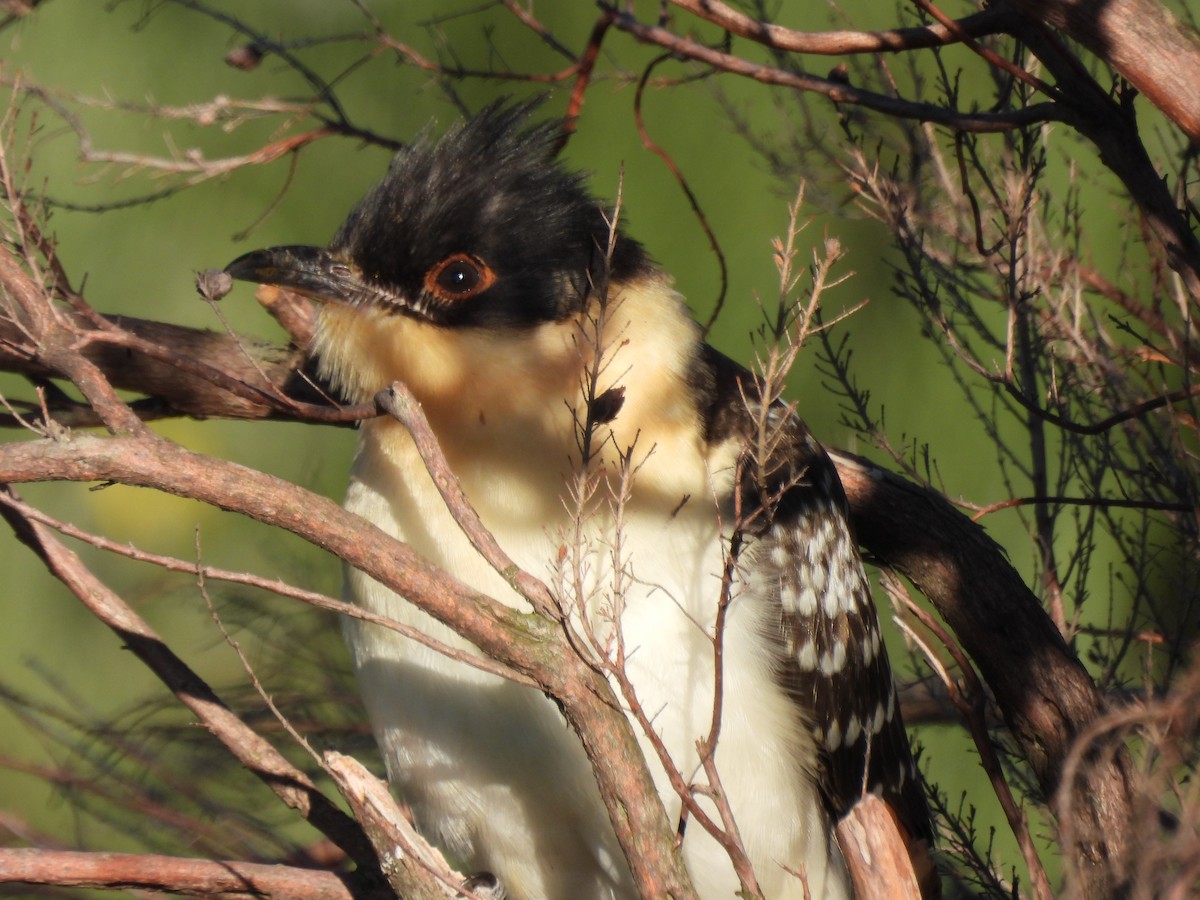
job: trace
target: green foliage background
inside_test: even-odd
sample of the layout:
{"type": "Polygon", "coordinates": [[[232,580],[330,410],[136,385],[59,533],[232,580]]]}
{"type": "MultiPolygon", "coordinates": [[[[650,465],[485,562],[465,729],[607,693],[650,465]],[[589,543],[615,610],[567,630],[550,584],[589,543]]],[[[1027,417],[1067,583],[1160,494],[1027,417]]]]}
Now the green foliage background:
{"type": "MultiPolygon", "coordinates": [[[[222,265],[250,248],[285,243],[325,243],[352,204],[387,167],[388,153],[344,137],[317,142],[292,159],[247,167],[160,200],[97,213],[80,209],[149,195],[177,181],[120,166],[82,165],[75,136],[53,112],[26,101],[23,122],[38,110],[25,150],[32,159],[31,185],[52,201],[51,224],[64,265],[96,309],[216,329],[223,327],[192,289],[193,272],[222,265]]],[[[94,148],[161,156],[192,147],[212,159],[258,148],[280,124],[274,117],[227,129],[149,118],[129,105],[187,106],[215,97],[307,97],[310,88],[272,56],[250,73],[224,65],[222,56],[240,42],[225,23],[177,3],[52,1],[0,34],[4,84],[111,100],[111,106],[79,110],[94,148]]],[[[831,234],[849,251],[840,271],[856,275],[826,298],[827,314],[870,300],[839,332],[851,335],[855,375],[881,410],[896,444],[930,445],[946,493],[984,504],[1008,498],[988,436],[971,421],[961,390],[922,333],[919,316],[893,294],[887,230],[862,216],[842,185],[813,183],[804,212],[813,218],[799,243],[818,247],[831,234]]],[[[727,305],[711,341],[735,358],[750,361],[759,298],[772,302],[779,292],[770,243],[787,228],[787,207],[799,185],[781,182],[731,128],[720,104],[730,102],[768,143],[779,139],[776,90],[727,76],[646,92],[645,115],[650,131],[687,176],[730,261],[727,305]]],[[[65,706],[97,724],[116,714],[134,715],[164,691],[16,541],[0,538],[4,626],[0,628],[0,687],[65,706]]],[[[685,198],[660,159],[643,148],[633,123],[634,88],[627,80],[610,78],[591,86],[578,132],[565,151],[571,164],[590,171],[594,192],[611,199],[621,189],[626,226],[666,268],[703,320],[717,295],[719,267],[685,198]]],[[[64,485],[23,487],[22,494],[84,528],[160,553],[193,558],[198,537],[207,563],[275,576],[337,595],[338,563],[293,539],[202,506],[131,488],[64,485]]],[[[153,427],[191,449],[240,461],[338,498],[351,460],[355,436],[349,430],[283,424],[171,421],[153,427]]],[[[564,63],[502,10],[428,23],[450,5],[430,1],[372,4],[389,31],[431,59],[449,47],[466,66],[552,72],[564,63]]],[[[241,676],[191,581],[84,549],[103,579],[130,598],[183,656],[218,686],[241,676]]],[[[354,119],[378,133],[406,141],[428,125],[439,132],[458,116],[435,77],[381,53],[337,82],[338,95],[354,119]]],[[[1051,136],[1049,165],[1065,182],[1072,169],[1085,168],[1090,232],[1085,254],[1110,275],[1127,248],[1122,198],[1110,203],[1111,179],[1087,169],[1091,155],[1051,136]]],[[[280,2],[213,4],[280,41],[365,30],[352,3],[280,2]]],[[[2,806],[66,842],[124,850],[119,834],[76,818],[57,794],[27,776],[0,769],[2,806]]],[[[822,441],[880,457],[842,424],[836,398],[824,390],[809,349],[792,379],[791,395],[822,441]]],[[[954,800],[961,789],[986,797],[973,755],[954,728],[924,729],[933,776],[954,800]]],[[[66,751],[35,731],[10,706],[0,709],[0,757],[65,762],[66,751]]],[[[277,634],[277,620],[301,612],[295,604],[244,596],[239,637],[252,657],[277,634]]],[[[584,44],[597,13],[589,2],[542,4],[537,13],[573,49],[584,44]]],[[[280,334],[242,285],[219,308],[240,333],[278,340],[280,334]]],[[[986,525],[1024,573],[1032,571],[1026,526],[1015,511],[991,515],[986,525]]],[[[345,42],[305,51],[305,60],[330,79],[369,50],[363,43],[345,42]]],[[[540,88],[479,77],[455,86],[468,108],[540,88]]],[[[610,34],[603,69],[639,73],[657,52],[610,34]]],[[[841,7],[856,27],[895,25],[896,10],[855,0],[841,7]]],[[[825,25],[825,8],[789,3],[781,20],[807,29],[825,25]]],[[[837,128],[835,112],[818,100],[816,128],[837,128]]],[[[679,78],[694,70],[672,63],[656,68],[655,76],[679,78]]],[[[965,51],[949,51],[949,62],[982,72],[965,51]]],[[[545,105],[548,116],[566,109],[561,89],[545,105]]],[[[0,390],[26,397],[28,389],[6,376],[0,390]]],[[[1005,865],[1018,862],[1010,845],[1001,845],[1005,865]]],[[[654,17],[657,3],[640,3],[642,17],[654,17]]]]}

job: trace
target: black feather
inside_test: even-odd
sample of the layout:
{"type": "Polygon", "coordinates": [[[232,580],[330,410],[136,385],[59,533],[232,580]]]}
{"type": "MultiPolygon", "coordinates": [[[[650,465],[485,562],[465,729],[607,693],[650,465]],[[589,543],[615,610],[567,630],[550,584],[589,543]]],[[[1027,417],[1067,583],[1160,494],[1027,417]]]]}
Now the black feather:
{"type": "MultiPolygon", "coordinates": [[[[423,138],[396,156],[386,176],[355,208],[332,241],[330,252],[356,269],[363,282],[404,299],[423,316],[448,326],[523,326],[566,318],[580,309],[592,287],[609,273],[607,255],[611,229],[604,207],[588,194],[581,175],[568,172],[552,157],[562,129],[555,121],[529,125],[527,119],[538,103],[496,103],[459,125],[438,141],[423,138]],[[439,262],[455,254],[467,254],[482,261],[497,275],[493,286],[466,299],[440,303],[425,290],[425,275],[439,262]]],[[[611,277],[627,279],[648,263],[638,242],[621,236],[611,258],[611,277]]]]}
{"type": "Polygon", "coordinates": [[[760,449],[758,422],[763,413],[759,387],[752,373],[705,345],[690,378],[699,400],[707,439],[712,445],[733,437],[743,445],[738,503],[728,502],[748,525],[741,566],[752,575],[748,589],[765,591],[778,616],[767,639],[777,648],[776,680],[806,713],[822,759],[821,785],[828,810],[835,819],[842,818],[865,792],[878,792],[898,814],[911,835],[931,841],[932,829],[919,774],[910,752],[878,618],[851,524],[844,491],[833,463],[802,420],[780,402],[768,408],[766,420],[772,433],[767,451],[760,449]],[[798,600],[811,587],[817,603],[811,612],[798,600]],[[845,662],[822,667],[821,660],[832,661],[840,651],[845,662]]]}

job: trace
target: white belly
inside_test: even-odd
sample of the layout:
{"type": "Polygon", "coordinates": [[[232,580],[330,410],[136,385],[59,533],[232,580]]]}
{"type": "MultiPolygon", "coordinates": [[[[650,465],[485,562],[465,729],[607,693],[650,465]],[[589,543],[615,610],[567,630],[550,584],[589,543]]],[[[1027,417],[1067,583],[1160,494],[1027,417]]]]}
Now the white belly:
{"type": "MultiPolygon", "coordinates": [[[[514,900],[637,896],[581,746],[555,705],[541,694],[457,662],[386,630],[352,621],[346,628],[365,700],[395,789],[413,811],[418,827],[466,871],[496,873],[514,900]]],[[[725,633],[723,716],[716,764],[761,886],[768,898],[804,897],[803,885],[786,870],[805,868],[812,897],[845,897],[845,877],[812,780],[813,750],[793,705],[776,686],[760,635],[767,626],[768,604],[746,592],[733,601],[725,633]]],[[[624,585],[620,624],[630,678],[645,711],[684,777],[703,784],[694,744],[711,729],[714,695],[712,626],[720,593],[722,558],[715,507],[703,489],[676,515],[629,516],[621,538],[624,585]]],[[[522,603],[464,539],[410,448],[383,455],[366,435],[345,506],[395,535],[464,582],[514,606],[522,603]]],[[[458,472],[485,524],[510,523],[494,535],[518,565],[553,584],[568,517],[557,497],[538,490],[524,496],[501,492],[489,473],[458,472]]],[[[732,898],[739,886],[726,854],[695,821],[685,833],[684,856],[701,898],[732,898]]],[[[467,648],[462,638],[356,571],[347,576],[351,599],[374,611],[415,626],[451,646],[467,648]]],[[[602,515],[589,523],[587,614],[600,631],[611,615],[614,555],[602,515]]],[[[669,815],[676,821],[681,805],[643,734],[639,737],[669,815]]]]}

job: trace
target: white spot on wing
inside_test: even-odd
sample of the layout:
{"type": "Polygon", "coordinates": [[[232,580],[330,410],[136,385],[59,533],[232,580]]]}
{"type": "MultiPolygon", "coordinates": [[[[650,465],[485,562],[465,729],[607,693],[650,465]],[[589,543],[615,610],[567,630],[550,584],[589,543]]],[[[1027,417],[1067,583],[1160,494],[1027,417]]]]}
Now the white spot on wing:
{"type": "Polygon", "coordinates": [[[810,641],[806,641],[797,651],[795,657],[797,664],[802,670],[811,672],[817,668],[817,658],[815,645],[810,641]]]}
{"type": "Polygon", "coordinates": [[[851,715],[848,721],[845,736],[845,741],[847,745],[852,745],[859,740],[862,730],[861,720],[855,715],[851,715]]]}
{"type": "Polygon", "coordinates": [[[822,596],[822,607],[825,614],[831,618],[835,617],[839,611],[841,605],[839,591],[831,589],[824,592],[822,596]]]}
{"type": "Polygon", "coordinates": [[[875,654],[875,650],[873,643],[869,634],[865,635],[860,643],[861,661],[864,666],[869,664],[873,661],[875,654]]]}
{"type": "Polygon", "coordinates": [[[822,654],[820,661],[820,669],[823,675],[829,676],[841,671],[846,665],[846,644],[841,641],[835,641],[829,651],[822,654]]]}
{"type": "Polygon", "coordinates": [[[842,740],[842,734],[840,725],[835,719],[831,724],[825,737],[824,743],[827,750],[832,751],[836,750],[841,746],[842,740]]]}
{"type": "Polygon", "coordinates": [[[805,586],[800,592],[795,607],[795,611],[798,615],[808,617],[815,615],[817,608],[817,595],[811,586],[805,586]]]}

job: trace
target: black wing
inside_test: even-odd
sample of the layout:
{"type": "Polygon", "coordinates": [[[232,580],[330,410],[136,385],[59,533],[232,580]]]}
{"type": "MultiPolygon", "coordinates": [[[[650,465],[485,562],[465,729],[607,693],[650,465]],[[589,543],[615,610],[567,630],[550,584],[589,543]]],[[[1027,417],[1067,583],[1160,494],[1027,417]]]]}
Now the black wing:
{"type": "Polygon", "coordinates": [[[696,385],[706,399],[708,438],[713,443],[737,437],[744,447],[739,463],[740,518],[749,537],[740,564],[745,578],[777,604],[781,658],[777,679],[805,714],[823,758],[822,788],[831,814],[840,819],[866,791],[880,793],[915,838],[932,838],[925,798],[905,732],[878,617],[850,521],[845,494],[832,462],[800,418],[780,403],[764,409],[752,374],[706,347],[696,385]]]}

